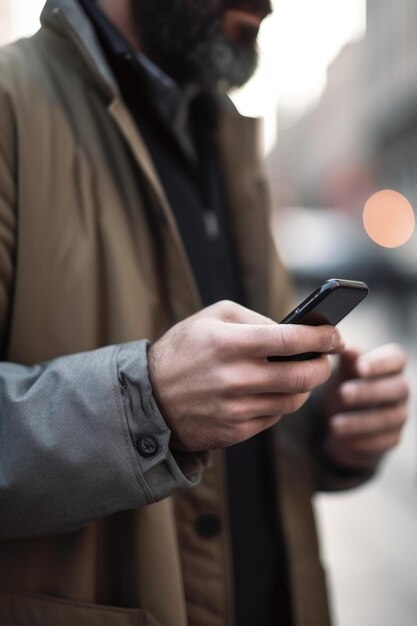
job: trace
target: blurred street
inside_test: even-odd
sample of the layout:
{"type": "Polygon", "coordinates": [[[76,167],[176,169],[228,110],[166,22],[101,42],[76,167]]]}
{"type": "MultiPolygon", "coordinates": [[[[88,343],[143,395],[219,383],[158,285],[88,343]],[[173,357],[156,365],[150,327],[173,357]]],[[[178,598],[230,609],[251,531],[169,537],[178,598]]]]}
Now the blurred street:
{"type": "MultiPolygon", "coordinates": [[[[328,570],[329,584],[332,595],[335,626],[414,626],[417,622],[417,478],[416,455],[417,430],[416,395],[414,388],[411,404],[411,419],[405,430],[400,446],[389,456],[376,479],[360,489],[335,495],[318,495],[316,503],[322,544],[323,560],[328,570]]],[[[390,307],[386,297],[372,292],[368,299],[339,326],[351,344],[368,349],[385,342],[398,341],[407,347],[410,356],[409,371],[411,381],[417,380],[417,316],[409,320],[408,336],[403,336],[397,307],[390,307]]]]}

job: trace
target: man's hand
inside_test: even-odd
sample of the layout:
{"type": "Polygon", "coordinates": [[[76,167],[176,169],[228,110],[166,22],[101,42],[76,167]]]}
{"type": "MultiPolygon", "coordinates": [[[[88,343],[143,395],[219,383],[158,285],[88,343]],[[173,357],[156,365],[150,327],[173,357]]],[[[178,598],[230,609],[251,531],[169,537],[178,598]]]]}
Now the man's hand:
{"type": "Polygon", "coordinates": [[[173,444],[177,449],[199,451],[228,446],[245,440],[276,423],[282,415],[294,412],[305,403],[311,390],[324,383],[331,373],[327,353],[341,351],[341,340],[338,331],[329,326],[316,327],[280,325],[237,304],[225,301],[211,306],[171,328],[161,339],[151,346],[149,353],[149,373],[154,395],[161,411],[173,435],[173,444]],[[313,361],[269,363],[266,358],[271,355],[289,356],[307,352],[324,353],[313,361]]]}
{"type": "Polygon", "coordinates": [[[330,460],[338,465],[359,470],[372,469],[386,451],[394,447],[399,441],[401,430],[407,418],[407,401],[409,394],[409,387],[404,372],[406,357],[401,347],[395,344],[389,344],[376,349],[364,355],[355,350],[347,350],[342,353],[340,365],[333,378],[329,383],[330,391],[326,398],[326,411],[329,422],[328,434],[325,443],[325,453],[330,460]]]}

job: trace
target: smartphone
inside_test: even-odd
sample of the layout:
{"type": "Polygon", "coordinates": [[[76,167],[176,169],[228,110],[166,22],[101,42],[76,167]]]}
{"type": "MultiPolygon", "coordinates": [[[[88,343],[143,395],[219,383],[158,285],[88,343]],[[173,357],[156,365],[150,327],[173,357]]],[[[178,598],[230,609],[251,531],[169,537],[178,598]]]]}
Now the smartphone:
{"type": "MultiPolygon", "coordinates": [[[[369,287],[363,282],[333,278],[326,281],[279,323],[284,324],[302,324],[316,326],[325,324],[336,325],[354,309],[369,293],[369,287]]],[[[318,353],[306,353],[288,357],[278,356],[272,356],[268,357],[268,361],[283,361],[304,360],[316,357],[318,353]]]]}

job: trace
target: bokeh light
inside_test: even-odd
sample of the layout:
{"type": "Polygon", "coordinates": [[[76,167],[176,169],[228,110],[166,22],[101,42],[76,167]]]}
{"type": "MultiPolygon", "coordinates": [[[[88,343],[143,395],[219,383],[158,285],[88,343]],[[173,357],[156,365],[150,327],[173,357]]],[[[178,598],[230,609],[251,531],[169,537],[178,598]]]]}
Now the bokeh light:
{"type": "Polygon", "coordinates": [[[365,229],[369,237],[377,244],[389,248],[393,248],[398,247],[406,243],[413,235],[415,228],[415,218],[413,209],[407,198],[398,192],[393,190],[383,190],[374,194],[367,202],[364,209],[363,218],[365,229]]]}

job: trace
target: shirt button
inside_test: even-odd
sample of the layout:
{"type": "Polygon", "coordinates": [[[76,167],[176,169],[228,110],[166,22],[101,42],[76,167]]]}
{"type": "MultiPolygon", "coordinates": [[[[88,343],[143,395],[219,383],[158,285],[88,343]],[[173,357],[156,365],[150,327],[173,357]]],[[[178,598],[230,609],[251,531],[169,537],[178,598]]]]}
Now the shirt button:
{"type": "Polygon", "coordinates": [[[153,456],[158,450],[159,446],[157,441],[155,437],[151,435],[146,435],[138,439],[137,443],[137,447],[138,451],[142,456],[147,457],[153,456]]]}
{"type": "Polygon", "coordinates": [[[197,533],[200,537],[208,539],[213,538],[219,534],[221,530],[221,521],[219,517],[215,514],[208,513],[210,514],[205,514],[198,518],[195,524],[195,528],[197,533]]]}

